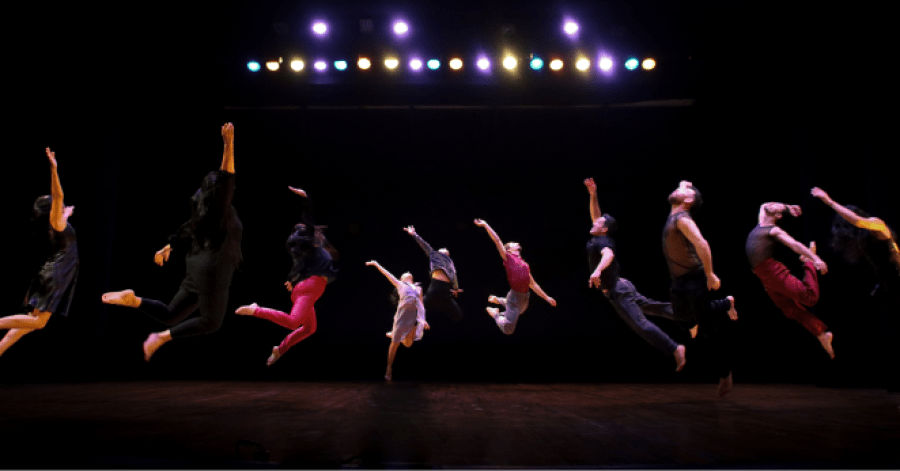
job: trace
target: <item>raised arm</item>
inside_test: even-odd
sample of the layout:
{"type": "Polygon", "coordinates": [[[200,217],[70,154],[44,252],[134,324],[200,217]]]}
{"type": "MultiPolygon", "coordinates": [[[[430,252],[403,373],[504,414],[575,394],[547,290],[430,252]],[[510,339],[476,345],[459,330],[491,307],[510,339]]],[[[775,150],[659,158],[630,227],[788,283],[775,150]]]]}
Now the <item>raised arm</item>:
{"type": "Polygon", "coordinates": [[[679,229],[693,245],[702,263],[707,279],[707,285],[710,290],[717,290],[721,283],[718,277],[714,274],[712,260],[711,251],[708,243],[702,235],[695,223],[692,219],[683,217],[678,220],[677,225],[679,229]]]}
{"type": "Polygon", "coordinates": [[[365,262],[367,266],[374,266],[397,288],[400,282],[400,281],[389,272],[385,269],[376,261],[365,262]]]}
{"type": "Polygon", "coordinates": [[[597,196],[597,187],[592,177],[583,181],[589,192],[590,198],[590,213],[592,222],[601,217],[602,213],[599,204],[597,196]]]}
{"type": "Polygon", "coordinates": [[[825,262],[808,248],[791,237],[787,232],[776,226],[771,230],[770,235],[772,236],[799,255],[806,257],[812,260],[817,269],[823,274],[827,273],[827,266],[825,262]]]}
{"type": "Polygon", "coordinates": [[[306,192],[301,189],[288,186],[290,191],[298,195],[303,197],[301,204],[302,206],[301,220],[307,227],[311,229],[315,227],[313,208],[311,200],[306,192]]]}
{"type": "Polygon", "coordinates": [[[221,131],[223,137],[224,143],[223,157],[220,169],[229,173],[233,174],[235,173],[234,160],[234,127],[232,123],[227,123],[222,126],[221,131]]]}
{"type": "Polygon", "coordinates": [[[48,147],[45,151],[51,166],[51,196],[52,200],[50,216],[50,223],[55,231],[60,232],[64,230],[67,224],[64,214],[65,207],[64,204],[64,195],[57,172],[57,162],[55,158],[55,153],[48,147]]]}
{"type": "Polygon", "coordinates": [[[818,198],[837,212],[842,217],[855,226],[864,229],[882,234],[887,239],[891,238],[891,234],[890,230],[887,226],[881,219],[874,217],[865,218],[858,215],[856,213],[831,199],[826,192],[815,186],[811,191],[811,195],[818,198]]]}
{"type": "Polygon", "coordinates": [[[434,250],[430,245],[419,236],[417,234],[413,226],[409,226],[403,229],[409,234],[414,237],[414,238],[420,246],[426,253],[429,257],[434,250]]]}
{"type": "Polygon", "coordinates": [[[535,281],[531,275],[529,283],[530,288],[547,302],[555,308],[557,304],[554,298],[548,296],[535,281]]]}
{"type": "Polygon", "coordinates": [[[475,224],[485,229],[492,240],[495,244],[503,260],[505,261],[507,257],[507,254],[502,242],[499,237],[493,229],[485,221],[480,219],[476,219],[475,224]]]}

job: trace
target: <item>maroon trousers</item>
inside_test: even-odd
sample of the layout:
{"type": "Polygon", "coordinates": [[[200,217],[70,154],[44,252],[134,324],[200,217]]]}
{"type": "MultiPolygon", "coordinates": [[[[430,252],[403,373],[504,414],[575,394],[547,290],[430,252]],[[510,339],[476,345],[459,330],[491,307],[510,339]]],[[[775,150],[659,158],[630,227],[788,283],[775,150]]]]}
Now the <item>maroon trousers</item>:
{"type": "Polygon", "coordinates": [[[827,331],[827,326],[819,319],[804,307],[816,305],[819,298],[819,288],[815,266],[810,261],[805,264],[805,275],[802,281],[792,275],[785,265],[772,258],[768,258],[752,270],[760,279],[765,289],[777,307],[781,309],[787,318],[797,321],[814,336],[818,336],[827,331]]]}

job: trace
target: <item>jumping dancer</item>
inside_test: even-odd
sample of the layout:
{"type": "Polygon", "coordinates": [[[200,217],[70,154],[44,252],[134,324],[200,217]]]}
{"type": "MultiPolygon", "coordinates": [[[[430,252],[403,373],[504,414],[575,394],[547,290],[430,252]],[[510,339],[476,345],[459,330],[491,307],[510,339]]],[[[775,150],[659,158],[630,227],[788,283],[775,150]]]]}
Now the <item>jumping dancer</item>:
{"type": "Polygon", "coordinates": [[[293,261],[293,265],[285,285],[291,293],[292,308],[290,314],[258,306],[256,303],[238,308],[235,313],[242,315],[250,315],[268,320],[293,331],[277,346],[273,347],[272,352],[267,361],[269,367],[288,351],[292,346],[313,334],[317,326],[314,304],[323,294],[327,284],[335,279],[337,272],[333,264],[333,257],[336,253],[322,232],[323,226],[315,226],[313,219],[312,203],[303,190],[288,187],[292,192],[303,197],[303,212],[301,216],[302,223],[296,225],[286,244],[293,261]]]}
{"type": "Polygon", "coordinates": [[[816,304],[819,298],[819,288],[816,271],[818,269],[823,274],[827,273],[827,265],[816,254],[815,242],[811,242],[809,249],[798,242],[776,225],[786,212],[795,217],[801,216],[801,207],[777,202],[770,202],[761,205],[758,217],[758,224],[749,234],[746,243],[745,250],[754,274],[758,276],[771,299],[789,319],[795,320],[816,337],[830,357],[834,358],[832,343],[833,335],[822,321],[805,308],[816,304]],[[801,256],[805,266],[805,275],[802,281],[793,276],[785,265],[773,258],[774,241],[780,242],[801,256]]]}
{"type": "Polygon", "coordinates": [[[671,303],[664,303],[647,298],[638,293],[632,283],[619,275],[620,269],[616,254],[616,245],[612,235],[617,229],[617,222],[611,215],[601,212],[597,195],[597,186],[593,179],[589,178],[584,181],[590,196],[590,214],[593,224],[589,232],[592,237],[587,246],[589,266],[592,271],[588,285],[601,289],[618,315],[631,329],[663,354],[674,356],[676,363],[676,372],[681,371],[685,364],[685,346],[675,342],[666,334],[646,318],[647,314],[676,320],[673,313],[671,303]]]}
{"type": "Polygon", "coordinates": [[[730,356],[718,325],[721,313],[727,311],[731,320],[737,320],[737,314],[734,310],[733,299],[711,300],[710,291],[719,290],[722,281],[714,274],[710,248],[692,217],[699,209],[703,202],[701,194],[690,182],[681,181],[677,189],[667,197],[672,209],[662,232],[662,246],[672,280],[670,295],[674,313],[677,318],[698,323],[700,332],[710,344],[715,355],[716,371],[720,379],[718,389],[720,397],[726,395],[733,387],[730,356]]]}
{"type": "Polygon", "coordinates": [[[409,226],[403,229],[415,239],[429,257],[431,276],[431,281],[424,297],[424,307],[430,312],[440,312],[446,315],[453,321],[462,320],[463,314],[454,299],[462,290],[458,288],[458,282],[455,267],[446,248],[442,248],[436,251],[416,233],[413,226],[409,226]]]}
{"type": "Polygon", "coordinates": [[[387,335],[391,340],[388,353],[387,369],[384,378],[388,381],[392,380],[392,367],[398,348],[401,343],[407,348],[411,347],[414,341],[422,338],[424,330],[431,329],[425,319],[425,310],[422,299],[422,289],[413,282],[413,276],[408,272],[401,275],[399,280],[375,261],[368,261],[365,265],[376,267],[394,286],[397,290],[399,300],[394,318],[392,331],[387,335]]]}
{"type": "Polygon", "coordinates": [[[67,315],[70,308],[78,272],[79,262],[75,230],[68,221],[74,210],[74,206],[65,206],[63,193],[57,172],[57,163],[54,152],[47,148],[45,152],[51,167],[51,195],[40,196],[34,203],[32,220],[49,242],[50,255],[38,274],[33,278],[25,299],[25,307],[31,313],[0,318],[0,330],[9,330],[0,342],[0,355],[25,335],[36,330],[44,328],[53,313],[67,315]]]}
{"type": "Polygon", "coordinates": [[[155,254],[155,262],[161,266],[168,260],[173,249],[186,252],[186,275],[178,291],[168,306],[160,301],[139,297],[131,290],[106,293],[101,297],[104,303],[136,308],[172,329],[150,334],[143,344],[144,357],[147,362],[160,347],[171,340],[212,333],[220,328],[226,313],[229,289],[234,274],[242,259],[241,248],[242,224],[232,203],[235,189],[234,164],[234,124],[226,123],[221,129],[224,145],[223,157],[219,170],[208,173],[191,199],[191,218],[173,235],[169,237],[169,244],[155,254]],[[199,317],[186,318],[199,308],[199,317]]]}
{"type": "Polygon", "coordinates": [[[547,295],[534,280],[531,275],[529,266],[521,257],[521,245],[515,242],[510,242],[503,244],[496,233],[484,220],[476,219],[475,224],[486,230],[500,253],[505,267],[510,288],[506,298],[499,298],[493,295],[489,295],[488,302],[501,305],[506,311],[500,313],[498,309],[489,307],[485,308],[503,333],[509,335],[513,333],[520,315],[527,309],[529,304],[530,290],[534,290],[537,294],[554,307],[557,305],[556,301],[547,295]]]}

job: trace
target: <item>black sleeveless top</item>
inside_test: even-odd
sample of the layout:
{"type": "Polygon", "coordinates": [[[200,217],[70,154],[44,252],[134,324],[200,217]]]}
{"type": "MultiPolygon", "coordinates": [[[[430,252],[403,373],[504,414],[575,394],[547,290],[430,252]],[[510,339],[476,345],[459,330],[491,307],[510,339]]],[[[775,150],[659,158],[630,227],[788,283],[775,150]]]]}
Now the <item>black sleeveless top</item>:
{"type": "Polygon", "coordinates": [[[893,239],[881,240],[874,237],[866,244],[864,255],[867,260],[874,270],[876,278],[881,288],[891,290],[895,295],[900,293],[900,255],[896,251],[893,239]]]}
{"type": "Polygon", "coordinates": [[[663,252],[669,268],[670,276],[674,278],[694,273],[703,269],[702,262],[697,254],[694,246],[681,231],[677,226],[678,219],[685,218],[691,219],[690,215],[687,211],[682,211],[669,216],[663,230],[662,239],[663,252]]]}
{"type": "Polygon", "coordinates": [[[761,226],[757,225],[749,234],[745,245],[745,251],[752,269],[767,259],[773,257],[774,247],[774,241],[770,234],[771,230],[776,226],[761,226]]]}

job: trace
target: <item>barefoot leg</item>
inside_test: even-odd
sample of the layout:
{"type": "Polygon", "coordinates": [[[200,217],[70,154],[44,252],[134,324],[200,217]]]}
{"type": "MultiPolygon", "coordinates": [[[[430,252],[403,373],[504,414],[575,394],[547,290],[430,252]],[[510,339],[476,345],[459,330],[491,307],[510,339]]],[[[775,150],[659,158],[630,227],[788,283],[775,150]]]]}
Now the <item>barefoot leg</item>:
{"type": "Polygon", "coordinates": [[[678,345],[673,355],[674,355],[676,362],[677,366],[676,368],[676,372],[680,372],[683,368],[686,362],[685,351],[686,350],[684,345],[678,345]]]}
{"type": "Polygon", "coordinates": [[[730,392],[733,387],[733,377],[730,372],[726,378],[721,378],[719,384],[718,389],[718,393],[720,397],[724,396],[729,392],[730,392]]]}
{"type": "Polygon", "coordinates": [[[143,348],[145,361],[148,361],[162,345],[172,340],[169,330],[158,333],[151,333],[143,344],[143,348]]]}
{"type": "Polygon", "coordinates": [[[267,361],[267,366],[272,366],[282,355],[277,345],[273,347],[272,352],[268,358],[267,361]]]}
{"type": "Polygon", "coordinates": [[[832,345],[833,339],[833,335],[830,331],[826,331],[817,337],[820,342],[822,346],[826,351],[831,359],[835,359],[835,354],[832,345]]]}
{"type": "Polygon", "coordinates": [[[241,306],[234,312],[239,315],[244,315],[251,316],[255,315],[257,308],[259,307],[257,303],[252,303],[251,305],[241,306]]]}
{"type": "Polygon", "coordinates": [[[104,293],[101,298],[103,303],[130,307],[135,308],[139,307],[141,302],[141,298],[135,296],[133,290],[126,290],[122,291],[104,293]]]}

